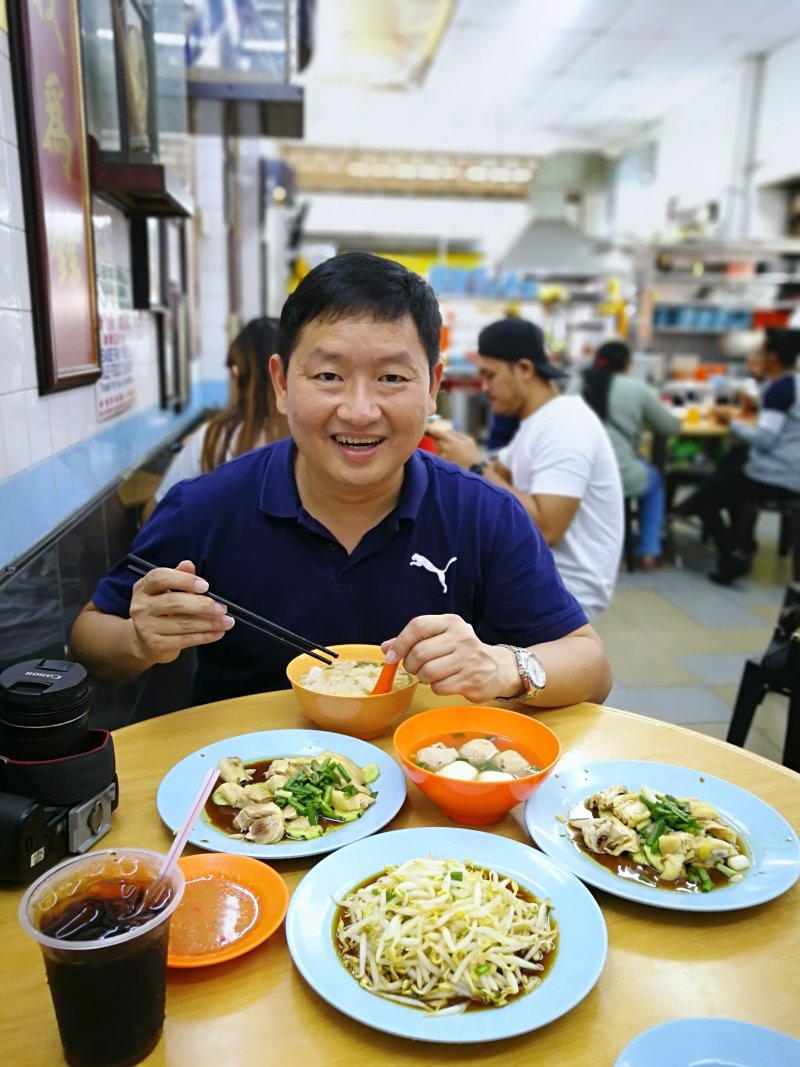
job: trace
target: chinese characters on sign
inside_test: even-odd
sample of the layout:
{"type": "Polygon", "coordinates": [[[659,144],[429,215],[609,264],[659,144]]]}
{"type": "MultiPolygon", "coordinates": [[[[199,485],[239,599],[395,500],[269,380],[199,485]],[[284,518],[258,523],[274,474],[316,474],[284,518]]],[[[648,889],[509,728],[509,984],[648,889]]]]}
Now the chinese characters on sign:
{"type": "Polygon", "coordinates": [[[96,415],[99,421],[118,414],[132,406],[136,398],[133,364],[132,340],[138,316],[132,312],[106,310],[102,313],[100,336],[103,372],[97,387],[96,415]]]}
{"type": "Polygon", "coordinates": [[[31,283],[37,346],[40,357],[40,388],[43,393],[93,381],[100,375],[86,143],[83,115],[79,33],[76,0],[20,0],[9,7],[10,51],[14,80],[22,95],[23,123],[19,137],[24,169],[24,192],[27,228],[36,240],[29,244],[31,283]]]}

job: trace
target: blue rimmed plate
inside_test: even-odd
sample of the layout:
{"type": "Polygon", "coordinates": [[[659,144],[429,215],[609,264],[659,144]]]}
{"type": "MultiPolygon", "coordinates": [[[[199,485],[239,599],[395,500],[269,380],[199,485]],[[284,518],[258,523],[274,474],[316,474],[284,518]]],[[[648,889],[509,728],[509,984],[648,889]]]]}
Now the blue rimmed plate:
{"type": "Polygon", "coordinates": [[[391,830],[368,841],[358,842],[323,859],[305,876],[292,895],[285,925],[288,947],[297,968],[313,990],[336,1009],[362,1023],[389,1034],[430,1042],[471,1044],[520,1035],[546,1025],[572,1009],[592,990],[603,968],[607,951],[607,931],[599,908],[590,893],[575,877],[527,845],[485,832],[444,827],[391,830]],[[427,856],[468,861],[510,876],[538,898],[550,898],[559,933],[555,958],[540,986],[502,1007],[451,1015],[435,1015],[416,1008],[388,1001],[361,988],[341,962],[332,936],[337,899],[389,865],[427,856]]]}
{"type": "Polygon", "coordinates": [[[201,815],[190,833],[189,842],[207,851],[244,855],[267,860],[297,858],[324,854],[372,834],[387,824],[399,810],[406,796],[405,778],[398,764],[380,749],[368,742],[331,732],[307,730],[272,730],[242,735],[218,741],[187,756],[169,770],[159,785],[156,801],[160,816],[172,831],[179,826],[184,818],[207,768],[226,756],[239,756],[245,763],[293,755],[315,756],[327,750],[346,756],[360,766],[376,764],[380,773],[372,787],[377,795],[376,802],[358,819],[311,841],[280,841],[273,844],[259,844],[234,839],[215,827],[201,815]]]}
{"type": "Polygon", "coordinates": [[[800,875],[800,843],[790,824],[765,802],[729,782],[695,770],[655,762],[614,760],[581,764],[571,768],[560,766],[526,802],[524,813],[526,827],[537,846],[585,882],[614,895],[664,909],[710,912],[732,911],[765,903],[790,889],[800,875]],[[590,795],[617,783],[636,790],[644,784],[659,792],[700,798],[713,804],[725,822],[733,826],[746,843],[752,864],[742,881],[705,894],[659,889],[620,877],[580,850],[568,833],[562,820],[568,817],[570,808],[590,795]]]}
{"type": "Polygon", "coordinates": [[[800,1042],[781,1032],[748,1023],[722,1018],[693,1018],[672,1021],[652,1027],[640,1034],[627,1045],[615,1062],[614,1067],[766,1067],[771,1064],[786,1067],[800,1067],[800,1042]]]}

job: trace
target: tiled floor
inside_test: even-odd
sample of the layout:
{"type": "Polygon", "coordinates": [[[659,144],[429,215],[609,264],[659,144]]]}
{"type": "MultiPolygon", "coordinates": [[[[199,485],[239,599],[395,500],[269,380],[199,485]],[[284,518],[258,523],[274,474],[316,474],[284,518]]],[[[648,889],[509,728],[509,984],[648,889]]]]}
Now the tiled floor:
{"type": "MultiPolygon", "coordinates": [[[[752,575],[725,589],[712,584],[706,575],[714,569],[715,557],[712,547],[702,544],[697,529],[687,524],[674,528],[682,559],[682,567],[666,566],[657,572],[620,575],[611,607],[595,624],[607,645],[615,682],[607,704],[683,725],[724,740],[746,658],[760,658],[768,647],[791,574],[790,561],[776,557],[777,529],[770,515],[764,515],[757,531],[759,546],[752,575]]],[[[787,712],[787,697],[769,693],[756,713],[745,747],[781,763],[787,712]]]]}

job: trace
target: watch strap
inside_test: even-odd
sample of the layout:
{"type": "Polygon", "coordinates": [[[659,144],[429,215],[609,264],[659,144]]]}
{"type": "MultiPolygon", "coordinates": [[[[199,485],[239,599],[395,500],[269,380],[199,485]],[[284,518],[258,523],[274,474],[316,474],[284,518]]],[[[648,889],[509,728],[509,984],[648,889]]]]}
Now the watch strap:
{"type": "Polygon", "coordinates": [[[505,643],[499,643],[499,647],[507,648],[514,652],[517,662],[518,671],[524,687],[521,694],[511,697],[495,697],[496,700],[504,702],[513,702],[527,704],[533,704],[544,686],[537,683],[528,670],[526,661],[530,658],[535,660],[544,675],[544,669],[535,654],[521,647],[505,643]]]}

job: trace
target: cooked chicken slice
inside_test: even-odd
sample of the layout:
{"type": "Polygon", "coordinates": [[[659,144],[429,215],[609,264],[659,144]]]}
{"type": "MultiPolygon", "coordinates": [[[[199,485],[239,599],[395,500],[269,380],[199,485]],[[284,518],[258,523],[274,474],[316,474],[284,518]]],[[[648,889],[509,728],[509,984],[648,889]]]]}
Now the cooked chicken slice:
{"type": "Polygon", "coordinates": [[[682,831],[673,831],[663,834],[658,838],[659,849],[662,855],[673,853],[682,852],[689,860],[694,857],[697,845],[701,839],[690,833],[682,831]]]}
{"type": "Polygon", "coordinates": [[[695,858],[697,838],[690,833],[679,831],[662,834],[658,841],[659,849],[663,863],[660,877],[671,882],[686,873],[685,865],[692,862],[695,858]]]}
{"type": "Polygon", "coordinates": [[[268,814],[253,821],[247,830],[246,839],[261,844],[268,844],[275,843],[283,838],[285,830],[284,823],[280,810],[276,808],[278,814],[268,814]]]}
{"type": "Polygon", "coordinates": [[[242,784],[251,781],[254,774],[254,770],[245,768],[242,760],[237,757],[223,757],[218,764],[218,770],[223,782],[242,784]]]}
{"type": "Polygon", "coordinates": [[[233,826],[238,830],[247,830],[255,820],[277,815],[283,820],[283,816],[281,810],[276,804],[267,802],[268,803],[250,803],[237,814],[233,821],[233,826]]]}
{"type": "Polygon", "coordinates": [[[619,785],[614,785],[605,790],[591,795],[586,802],[586,806],[594,811],[611,811],[614,800],[618,797],[623,795],[627,795],[629,791],[625,786],[619,785]]]}
{"type": "Polygon", "coordinates": [[[694,798],[689,798],[682,801],[688,805],[691,816],[698,820],[705,819],[718,820],[719,814],[712,804],[694,798]]]}
{"type": "Polygon", "coordinates": [[[721,860],[740,855],[735,845],[716,837],[708,836],[696,838],[696,858],[702,865],[712,866],[721,860]]]}
{"type": "Polygon", "coordinates": [[[678,851],[666,855],[662,857],[662,865],[659,873],[661,878],[667,881],[673,881],[682,875],[686,873],[684,865],[687,859],[682,852],[678,851]]]}
{"type": "Polygon", "coordinates": [[[619,855],[624,851],[634,851],[638,848],[639,842],[638,835],[614,816],[605,816],[599,819],[587,820],[582,820],[577,824],[588,848],[594,852],[615,855],[619,855]]]}
{"type": "Polygon", "coordinates": [[[634,827],[650,817],[650,811],[644,803],[639,799],[638,794],[626,793],[615,798],[612,804],[611,809],[616,817],[630,827],[634,827]]]}
{"type": "Polygon", "coordinates": [[[274,792],[272,785],[275,780],[274,778],[267,782],[257,782],[248,784],[243,787],[244,791],[250,802],[259,802],[268,801],[272,799],[274,792]]]}
{"type": "Polygon", "coordinates": [[[521,777],[530,773],[530,765],[526,759],[520,754],[514,750],[509,749],[499,753],[491,761],[497,769],[517,777],[521,777]]]}
{"type": "Polygon", "coordinates": [[[269,780],[273,776],[277,774],[288,776],[295,771],[293,765],[295,761],[285,758],[273,759],[264,775],[265,780],[269,780]]]}
{"type": "Polygon", "coordinates": [[[227,782],[216,788],[212,795],[212,802],[217,805],[222,806],[228,806],[236,808],[242,808],[250,803],[250,799],[242,786],[234,782],[227,782]]]}
{"type": "Polygon", "coordinates": [[[435,772],[457,760],[459,754],[457,749],[447,746],[440,741],[435,743],[420,749],[416,754],[416,762],[426,764],[428,769],[435,772]]]}
{"type": "Polygon", "coordinates": [[[459,748],[458,753],[461,758],[466,760],[475,766],[478,767],[490,761],[499,751],[493,742],[485,738],[475,738],[465,743],[459,748]]]}
{"type": "Polygon", "coordinates": [[[345,812],[366,810],[374,801],[372,797],[366,792],[357,792],[351,796],[346,796],[342,790],[333,789],[331,795],[331,806],[336,810],[345,812]]]}
{"type": "Polygon", "coordinates": [[[733,845],[737,845],[737,835],[735,830],[730,826],[712,820],[707,822],[703,822],[703,829],[706,834],[712,837],[716,837],[733,845]]]}

